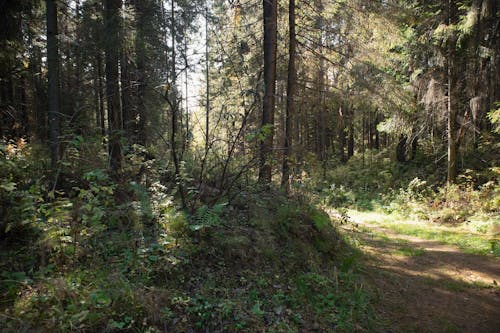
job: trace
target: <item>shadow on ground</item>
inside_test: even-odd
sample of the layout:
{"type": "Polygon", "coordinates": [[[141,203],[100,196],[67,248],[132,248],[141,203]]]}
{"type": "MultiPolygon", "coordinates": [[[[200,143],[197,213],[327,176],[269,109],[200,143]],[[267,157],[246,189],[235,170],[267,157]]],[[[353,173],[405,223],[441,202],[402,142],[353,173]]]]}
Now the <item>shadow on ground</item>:
{"type": "Polygon", "coordinates": [[[400,238],[393,234],[386,233],[387,237],[378,237],[365,232],[358,235],[365,254],[367,279],[378,289],[379,303],[378,311],[383,323],[383,332],[498,332],[500,325],[500,261],[496,258],[463,253],[455,248],[435,242],[409,237],[400,238]]]}

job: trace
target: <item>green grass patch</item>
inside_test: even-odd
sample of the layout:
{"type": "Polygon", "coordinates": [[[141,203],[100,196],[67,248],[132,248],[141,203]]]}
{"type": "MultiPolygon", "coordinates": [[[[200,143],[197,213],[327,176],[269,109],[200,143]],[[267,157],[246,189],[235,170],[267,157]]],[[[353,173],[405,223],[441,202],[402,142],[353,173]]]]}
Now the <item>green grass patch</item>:
{"type": "Polygon", "coordinates": [[[438,228],[434,228],[430,226],[420,226],[405,224],[384,224],[383,226],[399,234],[413,236],[429,240],[434,240],[445,244],[457,246],[465,252],[468,253],[480,255],[492,255],[496,257],[500,257],[500,246],[498,246],[498,240],[493,240],[485,235],[472,234],[467,232],[444,230],[438,228]]]}
{"type": "Polygon", "coordinates": [[[487,283],[480,281],[474,281],[470,282],[460,279],[456,280],[452,279],[436,279],[428,276],[424,278],[424,282],[428,285],[443,288],[450,291],[455,292],[462,292],[468,289],[494,289],[500,291],[500,285],[492,283],[487,283]]]}
{"type": "Polygon", "coordinates": [[[458,247],[467,253],[481,255],[492,255],[496,257],[500,257],[500,241],[489,235],[476,233],[457,227],[447,227],[438,225],[434,225],[423,221],[409,221],[396,214],[385,214],[378,212],[361,212],[350,210],[348,214],[355,221],[359,221],[376,224],[377,226],[388,229],[397,234],[417,237],[422,239],[431,240],[458,247]]]}
{"type": "Polygon", "coordinates": [[[416,257],[421,256],[425,254],[425,249],[421,248],[409,247],[404,246],[406,247],[401,247],[395,251],[396,254],[404,256],[412,257],[416,257]]]}

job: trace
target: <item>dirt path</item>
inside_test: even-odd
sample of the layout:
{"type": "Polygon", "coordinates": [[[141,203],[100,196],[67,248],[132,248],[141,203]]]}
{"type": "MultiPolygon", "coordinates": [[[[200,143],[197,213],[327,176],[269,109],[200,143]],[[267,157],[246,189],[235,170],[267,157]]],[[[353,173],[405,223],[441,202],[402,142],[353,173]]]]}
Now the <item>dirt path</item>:
{"type": "Polygon", "coordinates": [[[380,299],[379,313],[385,332],[500,332],[500,259],[463,253],[457,248],[432,241],[396,234],[380,226],[363,221],[354,221],[366,231],[358,233],[365,254],[368,279],[377,287],[380,299]]]}

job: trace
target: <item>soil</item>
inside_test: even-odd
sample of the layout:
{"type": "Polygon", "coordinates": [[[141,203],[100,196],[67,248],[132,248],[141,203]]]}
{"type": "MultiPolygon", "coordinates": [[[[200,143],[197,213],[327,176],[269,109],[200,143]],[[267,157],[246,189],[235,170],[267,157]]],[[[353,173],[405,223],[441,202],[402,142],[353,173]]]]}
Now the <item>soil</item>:
{"type": "Polygon", "coordinates": [[[375,232],[358,232],[364,256],[367,280],[375,287],[379,300],[376,310],[380,320],[382,332],[493,332],[500,333],[500,260],[492,256],[483,256],[463,253],[457,248],[437,242],[397,234],[380,226],[364,221],[353,221],[367,229],[375,232]],[[382,234],[388,237],[377,237],[376,234],[382,234]]]}

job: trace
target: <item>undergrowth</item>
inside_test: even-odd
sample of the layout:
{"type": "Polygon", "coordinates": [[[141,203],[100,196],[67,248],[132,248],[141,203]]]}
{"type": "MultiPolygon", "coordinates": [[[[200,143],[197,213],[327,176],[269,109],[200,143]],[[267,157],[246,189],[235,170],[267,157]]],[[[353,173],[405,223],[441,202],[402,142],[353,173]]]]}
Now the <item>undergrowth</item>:
{"type": "Polygon", "coordinates": [[[442,163],[437,163],[422,154],[415,159],[404,164],[393,162],[386,150],[381,152],[369,152],[370,157],[365,159],[364,163],[359,155],[354,157],[346,164],[329,170],[323,178],[312,176],[304,181],[302,186],[307,188],[316,195],[312,197],[324,208],[335,208],[341,212],[348,209],[364,212],[377,212],[387,215],[392,222],[388,224],[394,231],[459,246],[467,251],[479,254],[491,254],[498,255],[500,246],[500,168],[492,164],[470,165],[473,169],[463,169],[455,184],[447,185],[441,175],[445,174],[442,163]],[[397,223],[401,219],[417,221],[417,225],[397,223]],[[442,225],[450,230],[438,229],[442,225]]]}
{"type": "Polygon", "coordinates": [[[59,332],[96,332],[117,331],[140,332],[188,331],[255,332],[302,332],[306,331],[347,332],[370,328],[373,323],[370,301],[371,294],[362,282],[355,248],[340,236],[327,214],[310,205],[307,200],[299,195],[290,199],[275,191],[244,190],[230,202],[223,202],[210,206],[201,204],[191,213],[180,210],[172,193],[172,186],[149,178],[150,186],[145,189],[140,180],[130,179],[122,183],[114,182],[104,170],[96,167],[77,170],[74,163],[63,166],[62,173],[72,185],[52,193],[26,174],[33,173],[27,152],[11,153],[1,166],[8,173],[2,173],[1,194],[3,199],[2,214],[9,217],[2,225],[0,244],[0,332],[42,331],[59,332]],[[10,160],[26,158],[26,168],[12,168],[10,160]]]}

